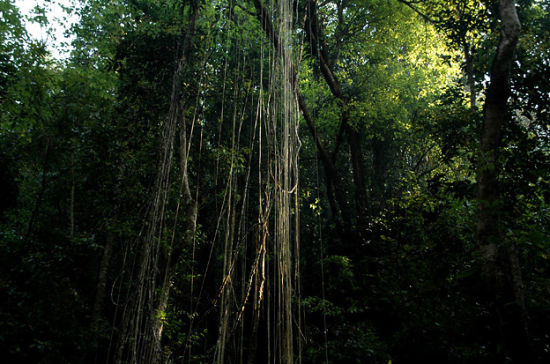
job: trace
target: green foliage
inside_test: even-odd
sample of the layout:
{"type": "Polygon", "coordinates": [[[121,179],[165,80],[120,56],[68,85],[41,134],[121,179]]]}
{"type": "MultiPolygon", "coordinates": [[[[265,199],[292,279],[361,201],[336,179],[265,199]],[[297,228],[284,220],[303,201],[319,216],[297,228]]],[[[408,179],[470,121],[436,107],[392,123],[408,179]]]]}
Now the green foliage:
{"type": "MultiPolygon", "coordinates": [[[[486,76],[498,36],[492,2],[466,0],[411,2],[429,21],[399,1],[316,1],[329,64],[342,88],[342,98],[335,97],[324,77],[303,23],[306,2],[297,1],[295,47],[300,50],[298,84],[320,139],[335,164],[337,186],[328,186],[325,166],[305,121],[298,132],[301,140],[299,206],[291,211],[300,221],[300,291],[293,297],[304,317],[300,331],[303,363],[350,363],[427,362],[494,362],[503,351],[497,323],[490,321],[491,302],[482,299],[476,237],[476,162],[486,76]],[[341,127],[343,116],[358,135],[365,185],[366,215],[360,217],[350,139],[341,127]],[[478,107],[469,105],[465,48],[469,51],[478,107]],[[344,230],[337,222],[338,208],[351,217],[344,230]],[[337,195],[338,206],[333,208],[330,193],[337,195]]],[[[121,336],[120,313],[132,283],[125,280],[139,265],[138,237],[142,234],[159,165],[163,127],[169,113],[174,72],[190,17],[191,1],[99,0],[81,1],[71,58],[65,65],[52,60],[44,45],[30,40],[15,4],[0,0],[0,269],[0,345],[8,362],[107,362],[110,344],[121,336]],[[102,283],[105,291],[102,302],[96,302],[102,283]]],[[[258,297],[262,274],[252,275],[261,238],[266,189],[274,183],[258,160],[278,152],[257,111],[269,116],[275,110],[266,89],[272,86],[273,51],[250,2],[230,3],[202,0],[182,77],[181,100],[182,116],[176,130],[193,136],[187,165],[192,197],[197,199],[198,225],[191,230],[182,201],[180,139],[176,136],[163,225],[159,227],[160,265],[171,264],[168,304],[155,315],[163,324],[162,348],[169,361],[200,363],[212,362],[219,328],[225,238],[234,242],[231,314],[241,321],[230,322],[229,362],[246,361],[254,347],[257,362],[266,362],[268,332],[277,308],[272,300],[277,281],[269,275],[275,265],[271,236],[267,236],[266,274],[261,301],[258,297]],[[254,302],[262,308],[255,328],[254,302]],[[228,220],[228,209],[237,212],[228,220]]],[[[549,1],[518,1],[523,27],[511,80],[510,119],[505,128],[496,169],[502,197],[498,202],[506,238],[517,250],[522,268],[534,363],[548,359],[550,226],[549,56],[549,1]]]]}

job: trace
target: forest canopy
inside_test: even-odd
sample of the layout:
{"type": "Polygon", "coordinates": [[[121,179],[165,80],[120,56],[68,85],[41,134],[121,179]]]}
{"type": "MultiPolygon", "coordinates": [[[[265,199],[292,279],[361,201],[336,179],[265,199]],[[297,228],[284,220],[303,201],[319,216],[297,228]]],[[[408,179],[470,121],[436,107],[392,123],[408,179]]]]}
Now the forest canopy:
{"type": "Polygon", "coordinates": [[[49,0],[39,1],[31,16],[25,16],[13,0],[0,0],[0,346],[1,361],[14,363],[549,363],[550,351],[550,0],[49,0]],[[48,8],[58,3],[78,21],[65,30],[72,44],[58,43],[67,58],[52,50],[51,41],[35,39],[26,28],[33,22],[52,32],[61,25],[48,16],[48,8]]]}

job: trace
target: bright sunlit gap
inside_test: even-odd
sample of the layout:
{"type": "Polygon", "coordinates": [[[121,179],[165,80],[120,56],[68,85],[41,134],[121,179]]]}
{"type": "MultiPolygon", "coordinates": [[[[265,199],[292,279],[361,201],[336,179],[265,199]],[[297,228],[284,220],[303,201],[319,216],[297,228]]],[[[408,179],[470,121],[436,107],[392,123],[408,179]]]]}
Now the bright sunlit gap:
{"type": "Polygon", "coordinates": [[[74,0],[15,0],[14,3],[20,10],[21,14],[24,18],[25,26],[30,37],[35,40],[45,42],[48,49],[54,58],[59,59],[64,59],[68,57],[71,49],[71,43],[74,37],[73,36],[67,37],[65,34],[69,28],[79,20],[75,10],[77,6],[74,0]],[[32,19],[39,15],[36,8],[43,9],[43,14],[47,20],[47,24],[43,25],[32,19]],[[62,8],[64,7],[72,10],[70,15],[62,8]]]}

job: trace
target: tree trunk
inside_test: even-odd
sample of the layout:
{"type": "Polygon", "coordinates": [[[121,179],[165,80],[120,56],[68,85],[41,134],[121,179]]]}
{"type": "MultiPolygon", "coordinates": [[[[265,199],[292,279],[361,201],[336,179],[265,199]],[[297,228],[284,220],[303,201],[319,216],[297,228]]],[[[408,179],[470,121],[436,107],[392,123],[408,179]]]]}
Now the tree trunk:
{"type": "Polygon", "coordinates": [[[185,247],[192,245],[197,222],[197,206],[191,194],[188,171],[188,166],[190,143],[187,133],[187,128],[185,116],[185,112],[182,107],[182,77],[186,64],[187,58],[195,31],[199,8],[199,1],[192,1],[188,30],[184,36],[182,48],[182,55],[180,59],[173,80],[170,111],[170,117],[174,118],[171,123],[181,122],[179,130],[179,137],[180,143],[179,147],[180,161],[181,185],[178,205],[176,213],[176,220],[179,215],[180,203],[183,214],[185,236],[183,240],[175,239],[175,224],[169,248],[165,252],[165,262],[162,283],[155,309],[156,315],[153,324],[153,330],[155,350],[154,354],[155,362],[159,362],[165,359],[162,344],[162,337],[165,320],[163,316],[168,307],[171,285],[171,276],[173,268],[180,260],[185,247]]]}
{"type": "Polygon", "coordinates": [[[385,186],[388,168],[387,164],[388,160],[387,156],[388,152],[386,142],[375,136],[372,140],[371,144],[372,156],[372,178],[371,183],[373,192],[372,194],[371,203],[373,215],[379,213],[385,208],[386,189],[385,186]]]}
{"type": "Polygon", "coordinates": [[[510,92],[510,76],[515,50],[520,32],[520,23],[513,0],[501,0],[499,12],[501,23],[501,34],[496,56],[492,64],[490,84],[487,90],[484,112],[484,121],[481,137],[478,171],[478,212],[477,239],[481,257],[482,275],[487,287],[488,300],[494,303],[493,318],[502,336],[505,352],[518,362],[527,360],[528,346],[523,286],[519,261],[512,242],[504,234],[501,227],[502,201],[497,180],[498,170],[498,150],[501,140],[501,133],[507,117],[507,102],[510,92]]]}
{"type": "MultiPolygon", "coordinates": [[[[366,189],[364,159],[361,146],[360,134],[349,123],[349,114],[348,107],[349,101],[342,91],[342,87],[337,77],[332,70],[331,64],[335,63],[336,59],[331,59],[327,51],[319,22],[316,0],[309,0],[307,4],[307,16],[305,30],[312,48],[313,55],[318,59],[321,73],[333,95],[338,101],[341,111],[341,122],[340,129],[346,132],[350,149],[352,173],[355,190],[355,199],[357,223],[357,229],[361,237],[365,238],[366,226],[366,219],[368,212],[367,205],[368,203],[366,189]]],[[[336,148],[339,146],[339,141],[337,141],[336,148]]]]}
{"type": "Polygon", "coordinates": [[[463,46],[465,61],[465,68],[470,96],[470,106],[473,110],[476,106],[476,97],[477,99],[476,93],[474,76],[473,72],[473,61],[471,51],[471,49],[465,40],[463,46]]]}
{"type": "Polygon", "coordinates": [[[69,228],[70,238],[73,239],[74,237],[74,230],[75,224],[74,215],[75,193],[75,182],[74,161],[74,151],[71,158],[71,190],[70,197],[69,216],[70,224],[69,228]]]}
{"type": "Polygon", "coordinates": [[[28,242],[33,232],[34,224],[38,216],[40,209],[44,193],[45,193],[47,184],[47,173],[49,168],[50,148],[50,139],[46,138],[46,144],[44,150],[44,158],[42,170],[42,176],[41,180],[40,189],[38,193],[36,198],[35,203],[28,225],[27,231],[25,235],[24,242],[28,242]]]}
{"type": "Polygon", "coordinates": [[[106,240],[103,252],[103,254],[99,269],[98,280],[96,291],[96,295],[93,308],[93,320],[92,324],[94,330],[97,330],[100,318],[101,318],[101,313],[105,296],[107,277],[111,261],[112,253],[114,245],[114,236],[112,232],[108,227],[107,229],[106,236],[106,240]]]}
{"type": "Polygon", "coordinates": [[[358,230],[363,239],[366,235],[367,223],[367,212],[368,214],[365,176],[364,167],[364,161],[361,144],[360,135],[357,131],[348,125],[347,129],[352,165],[352,170],[355,188],[355,198],[357,214],[357,220],[358,230]]]}
{"type": "Polygon", "coordinates": [[[500,209],[498,208],[499,198],[497,176],[497,160],[498,148],[501,141],[501,130],[506,118],[506,105],[510,91],[509,81],[514,52],[520,31],[520,26],[515,9],[514,1],[506,0],[500,0],[500,15],[502,22],[501,38],[491,72],[491,81],[487,91],[484,113],[484,120],[481,137],[478,177],[478,215],[477,238],[485,260],[489,264],[485,267],[493,271],[497,253],[496,245],[501,236],[500,227],[500,209]]]}

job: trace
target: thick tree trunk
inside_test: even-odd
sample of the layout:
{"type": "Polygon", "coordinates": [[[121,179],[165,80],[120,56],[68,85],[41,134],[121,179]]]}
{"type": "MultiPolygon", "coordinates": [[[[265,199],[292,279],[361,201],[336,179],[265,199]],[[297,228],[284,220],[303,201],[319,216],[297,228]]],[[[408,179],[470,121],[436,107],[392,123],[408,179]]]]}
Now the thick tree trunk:
{"type": "Polygon", "coordinates": [[[500,15],[502,23],[501,38],[491,72],[491,81],[487,92],[484,113],[484,120],[481,137],[478,177],[478,221],[477,232],[478,242],[483,254],[484,259],[487,263],[486,269],[494,270],[497,252],[496,246],[500,238],[500,209],[498,208],[499,198],[497,176],[497,158],[498,148],[501,141],[501,132],[506,116],[506,106],[510,91],[509,81],[514,52],[519,35],[520,25],[515,9],[514,1],[506,0],[500,0],[500,15]]]}
{"type": "Polygon", "coordinates": [[[515,50],[520,32],[520,24],[513,0],[501,0],[499,12],[501,23],[501,37],[491,71],[491,80],[487,91],[484,109],[484,121],[481,137],[478,171],[478,214],[477,237],[481,258],[483,280],[487,283],[489,300],[494,302],[494,320],[501,334],[506,354],[510,355],[514,360],[523,361],[527,359],[528,347],[523,286],[518,258],[512,243],[504,234],[501,226],[502,202],[497,179],[498,171],[498,150],[501,140],[501,132],[507,116],[507,102],[510,92],[510,76],[515,50]]]}

